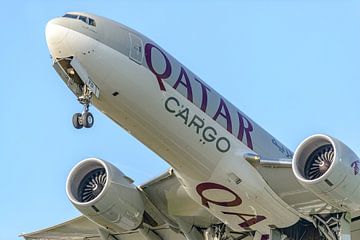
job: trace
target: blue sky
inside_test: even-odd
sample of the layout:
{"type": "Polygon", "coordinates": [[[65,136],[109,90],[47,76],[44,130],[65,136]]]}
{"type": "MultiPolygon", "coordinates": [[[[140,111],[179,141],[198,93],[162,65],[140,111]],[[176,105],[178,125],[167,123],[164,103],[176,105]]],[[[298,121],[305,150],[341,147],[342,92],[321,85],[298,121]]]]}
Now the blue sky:
{"type": "Polygon", "coordinates": [[[88,1],[76,0],[48,1],[14,1],[2,1],[0,46],[1,51],[0,136],[1,171],[0,192],[0,239],[17,239],[17,234],[33,231],[59,223],[79,215],[67,199],[65,191],[66,178],[71,168],[83,158],[95,156],[110,161],[140,184],[166,170],[168,166],[157,156],[111,121],[94,109],[95,125],[92,129],[75,130],[71,123],[72,114],[82,109],[75,98],[52,69],[44,34],[45,23],[52,18],[73,10],[86,11],[111,18],[135,29],[152,39],[286,145],[293,150],[306,137],[315,133],[327,133],[340,139],[350,146],[355,152],[360,153],[360,111],[359,107],[360,73],[360,2],[345,0],[300,0],[196,1],[143,1],[88,1]]]}

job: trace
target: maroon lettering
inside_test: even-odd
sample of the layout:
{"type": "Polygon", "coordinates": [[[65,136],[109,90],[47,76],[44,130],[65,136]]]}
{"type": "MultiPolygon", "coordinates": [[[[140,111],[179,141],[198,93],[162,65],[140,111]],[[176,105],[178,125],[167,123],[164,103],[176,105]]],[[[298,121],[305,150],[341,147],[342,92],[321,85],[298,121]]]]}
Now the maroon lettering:
{"type": "MultiPolygon", "coordinates": [[[[166,54],[158,47],[148,42],[145,46],[145,57],[149,70],[155,75],[161,91],[166,91],[165,85],[164,81],[170,78],[172,71],[172,65],[166,54]],[[154,50],[156,54],[154,59],[154,50]]],[[[173,88],[177,91],[180,85],[186,89],[187,95],[187,99],[193,103],[194,101],[192,81],[193,79],[199,83],[201,88],[202,94],[201,104],[200,109],[207,114],[207,110],[210,88],[205,85],[201,80],[194,78],[190,78],[184,67],[180,66],[180,70],[179,75],[173,86],[173,88]]],[[[251,149],[253,149],[253,142],[251,136],[251,132],[254,130],[251,122],[239,112],[237,112],[239,124],[237,136],[238,139],[243,142],[251,149]]],[[[225,119],[227,131],[233,134],[233,128],[231,115],[226,102],[221,97],[217,110],[212,119],[219,123],[219,117],[225,119]]],[[[186,123],[188,122],[188,117],[186,112],[182,112],[179,117],[183,118],[186,123]]],[[[172,113],[174,111],[170,109],[172,113]]],[[[225,128],[225,124],[222,124],[225,128]]],[[[199,127],[197,129],[198,132],[199,127]]]]}
{"type": "Polygon", "coordinates": [[[156,46],[151,44],[152,43],[147,43],[145,46],[145,56],[147,64],[151,72],[154,73],[157,79],[159,84],[160,90],[165,91],[166,91],[163,81],[165,79],[169,78],[171,74],[171,66],[170,62],[164,53],[156,46]],[[165,62],[165,69],[163,73],[158,73],[155,69],[153,65],[152,58],[152,50],[153,48],[157,49],[161,54],[164,58],[165,62]]]}
{"type": "Polygon", "coordinates": [[[266,219],[264,216],[259,215],[245,214],[241,213],[227,212],[221,212],[224,214],[231,215],[235,215],[237,216],[245,222],[240,223],[239,226],[245,229],[250,230],[250,226],[251,226],[257,223],[266,219]],[[246,217],[251,217],[248,219],[244,218],[246,217]]]}
{"type": "Polygon", "coordinates": [[[173,87],[176,90],[180,83],[182,85],[187,89],[187,99],[192,102],[193,102],[193,97],[191,84],[189,80],[188,76],[185,70],[181,67],[179,76],[173,87]],[[183,78],[186,81],[182,81],[183,78]]]}
{"type": "Polygon", "coordinates": [[[195,79],[201,86],[202,91],[202,95],[201,110],[206,113],[208,98],[208,93],[207,91],[211,92],[210,87],[209,89],[206,85],[205,86],[203,82],[195,78],[195,79]]]}
{"type": "Polygon", "coordinates": [[[237,206],[241,204],[242,202],[241,198],[234,192],[230,189],[222,185],[214,183],[209,182],[205,182],[198,185],[197,185],[196,189],[197,193],[201,196],[202,201],[202,205],[203,205],[208,208],[209,208],[209,202],[220,206],[229,207],[237,206]],[[233,201],[223,202],[221,202],[213,200],[206,198],[203,194],[203,192],[211,189],[215,189],[224,190],[234,195],[234,197],[235,197],[233,201]]]}
{"type": "Polygon", "coordinates": [[[220,99],[220,103],[217,111],[213,118],[216,121],[219,116],[221,116],[226,119],[227,125],[227,131],[231,133],[232,133],[232,123],[230,114],[225,102],[221,97],[220,99]]]}
{"type": "Polygon", "coordinates": [[[253,149],[253,146],[250,132],[254,131],[253,130],[253,127],[250,121],[241,114],[238,112],[237,111],[239,122],[239,127],[238,136],[237,138],[241,141],[243,141],[245,135],[246,137],[247,146],[251,149],[253,149]],[[245,123],[244,120],[246,121],[247,125],[247,127],[245,127],[245,123]]]}

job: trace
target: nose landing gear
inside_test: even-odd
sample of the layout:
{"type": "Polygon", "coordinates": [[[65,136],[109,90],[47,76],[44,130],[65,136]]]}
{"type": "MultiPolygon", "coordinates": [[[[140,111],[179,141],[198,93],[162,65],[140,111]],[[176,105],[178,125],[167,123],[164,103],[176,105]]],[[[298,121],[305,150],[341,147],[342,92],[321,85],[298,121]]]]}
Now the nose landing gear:
{"type": "Polygon", "coordinates": [[[94,123],[94,119],[93,115],[89,112],[89,108],[91,103],[92,93],[90,89],[85,85],[84,84],[83,91],[83,95],[82,95],[78,97],[78,101],[84,106],[82,113],[75,113],[72,118],[72,121],[73,125],[76,129],[80,129],[83,127],[87,128],[91,128],[92,127],[94,123]]]}
{"type": "Polygon", "coordinates": [[[73,125],[76,129],[80,129],[83,127],[87,128],[91,128],[92,127],[94,123],[94,119],[93,115],[89,112],[84,112],[82,113],[75,113],[72,118],[72,121],[73,125]]]}

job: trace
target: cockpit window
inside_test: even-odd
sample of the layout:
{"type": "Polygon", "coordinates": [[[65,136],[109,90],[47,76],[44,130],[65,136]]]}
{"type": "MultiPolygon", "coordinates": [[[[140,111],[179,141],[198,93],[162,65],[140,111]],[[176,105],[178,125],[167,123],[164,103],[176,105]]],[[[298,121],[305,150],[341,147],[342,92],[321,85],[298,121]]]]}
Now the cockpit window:
{"type": "Polygon", "coordinates": [[[63,17],[71,18],[76,19],[78,18],[78,15],[70,14],[65,14],[63,17]]]}
{"type": "Polygon", "coordinates": [[[80,20],[87,24],[87,17],[83,16],[80,15],[79,17],[79,21],[80,20]]]}
{"type": "Polygon", "coordinates": [[[96,26],[96,23],[94,19],[86,17],[86,16],[81,15],[69,14],[65,14],[63,17],[69,18],[76,19],[80,20],[87,24],[91,26],[96,26]]]}
{"type": "Polygon", "coordinates": [[[89,25],[94,26],[96,26],[95,20],[91,18],[88,18],[89,22],[89,25]]]}

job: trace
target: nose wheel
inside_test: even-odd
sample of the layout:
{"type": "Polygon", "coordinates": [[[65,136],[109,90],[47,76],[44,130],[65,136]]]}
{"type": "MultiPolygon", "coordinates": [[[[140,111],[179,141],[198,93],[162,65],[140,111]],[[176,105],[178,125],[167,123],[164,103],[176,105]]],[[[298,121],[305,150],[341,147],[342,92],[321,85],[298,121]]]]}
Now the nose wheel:
{"type": "Polygon", "coordinates": [[[72,118],[72,121],[73,125],[76,129],[80,129],[84,127],[86,128],[90,128],[92,127],[94,123],[94,119],[93,115],[89,112],[89,109],[91,101],[92,93],[85,84],[84,88],[83,95],[78,98],[78,100],[84,107],[82,113],[75,113],[72,118]]]}
{"type": "Polygon", "coordinates": [[[75,113],[73,116],[72,121],[73,125],[76,129],[80,129],[84,127],[86,128],[90,128],[92,127],[94,123],[94,119],[93,115],[89,112],[85,112],[83,113],[75,113]]]}

